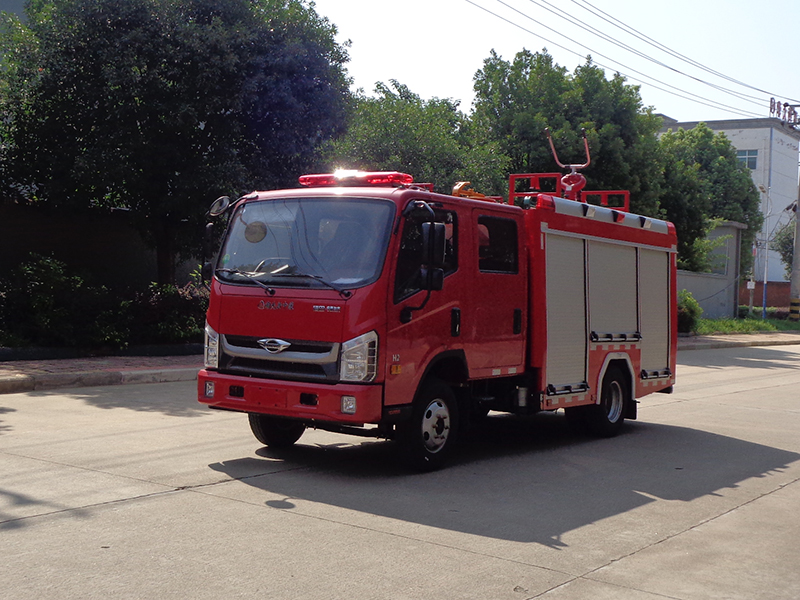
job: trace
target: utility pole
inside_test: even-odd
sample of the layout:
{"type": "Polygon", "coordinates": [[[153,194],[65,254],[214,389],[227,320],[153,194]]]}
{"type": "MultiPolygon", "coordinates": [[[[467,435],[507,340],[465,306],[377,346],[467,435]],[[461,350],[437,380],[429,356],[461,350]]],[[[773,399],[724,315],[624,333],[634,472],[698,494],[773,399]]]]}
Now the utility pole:
{"type": "Polygon", "coordinates": [[[793,255],[792,268],[790,280],[791,305],[790,306],[790,320],[796,321],[800,320],[800,197],[794,204],[794,213],[795,225],[793,255]]]}
{"type": "Polygon", "coordinates": [[[771,214],[771,202],[770,190],[763,185],[757,186],[761,192],[767,199],[764,229],[763,251],[764,268],[762,304],[762,320],[766,320],[767,316],[767,296],[768,274],[768,264],[769,244],[770,240],[767,225],[767,220],[771,214]]]}
{"type": "MultiPolygon", "coordinates": [[[[795,202],[793,207],[795,222],[795,227],[793,253],[792,268],[790,279],[790,320],[795,321],[800,320],[800,196],[795,202]]],[[[790,118],[788,120],[792,127],[798,126],[798,114],[796,110],[800,105],[796,104],[792,105],[785,103],[784,108],[790,118]]]]}

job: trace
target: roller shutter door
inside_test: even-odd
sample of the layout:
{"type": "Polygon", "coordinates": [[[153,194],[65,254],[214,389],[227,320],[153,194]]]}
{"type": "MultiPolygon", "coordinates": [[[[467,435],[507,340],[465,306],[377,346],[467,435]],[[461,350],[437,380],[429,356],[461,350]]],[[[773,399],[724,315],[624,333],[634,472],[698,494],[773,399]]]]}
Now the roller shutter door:
{"type": "Polygon", "coordinates": [[[586,356],[587,338],[586,329],[584,240],[580,239],[549,234],[546,239],[547,255],[546,259],[547,281],[547,336],[546,383],[558,386],[586,382],[586,356]]]}
{"type": "Polygon", "coordinates": [[[642,304],[641,329],[642,337],[641,368],[648,371],[663,370],[669,367],[670,334],[669,253],[655,250],[641,249],[640,254],[640,289],[642,304]]]}
{"type": "Polygon", "coordinates": [[[599,334],[631,334],[638,331],[636,268],[636,248],[629,246],[619,245],[589,240],[588,245],[589,283],[590,330],[599,334]]]}

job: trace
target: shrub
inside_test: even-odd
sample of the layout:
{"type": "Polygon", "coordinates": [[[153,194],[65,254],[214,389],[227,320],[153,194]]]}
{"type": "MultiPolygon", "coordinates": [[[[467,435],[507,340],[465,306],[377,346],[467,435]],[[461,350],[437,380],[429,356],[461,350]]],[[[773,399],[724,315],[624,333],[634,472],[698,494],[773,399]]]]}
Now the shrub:
{"type": "Polygon", "coordinates": [[[181,287],[170,285],[160,285],[153,282],[146,291],[135,294],[133,299],[124,303],[131,327],[130,344],[156,344],[202,342],[206,311],[208,304],[208,293],[206,289],[191,283],[181,287]]]}
{"type": "Polygon", "coordinates": [[[118,304],[105,286],[90,286],[79,276],[68,272],[66,265],[52,257],[31,254],[29,260],[19,265],[7,280],[0,282],[0,341],[9,345],[30,345],[56,347],[70,346],[79,347],[103,345],[120,339],[121,333],[117,327],[113,314],[118,304]]]}
{"type": "Polygon", "coordinates": [[[691,293],[684,289],[678,293],[678,332],[683,333],[691,333],[696,331],[700,317],[703,311],[699,304],[694,298],[691,293]]]}
{"type": "MultiPolygon", "coordinates": [[[[737,314],[739,319],[754,318],[761,318],[763,310],[761,306],[754,306],[752,312],[749,310],[749,306],[745,305],[739,305],[737,314]]],[[[790,311],[783,308],[767,307],[766,312],[767,319],[782,320],[788,320],[790,315],[790,311]]]]}
{"type": "Polygon", "coordinates": [[[182,286],[151,284],[146,290],[129,292],[122,298],[105,287],[88,285],[82,277],[70,272],[65,264],[55,258],[32,254],[29,260],[20,265],[7,280],[0,282],[0,346],[23,346],[66,347],[89,349],[105,348],[122,349],[130,345],[175,344],[202,341],[208,294],[205,289],[193,283],[182,286]]]}

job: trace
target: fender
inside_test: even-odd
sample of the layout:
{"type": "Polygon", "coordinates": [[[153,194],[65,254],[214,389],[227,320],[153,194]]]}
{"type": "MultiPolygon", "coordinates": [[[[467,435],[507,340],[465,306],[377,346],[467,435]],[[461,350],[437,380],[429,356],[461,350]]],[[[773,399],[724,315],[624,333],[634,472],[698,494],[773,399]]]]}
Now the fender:
{"type": "Polygon", "coordinates": [[[412,402],[404,404],[394,404],[383,409],[383,420],[387,422],[399,422],[411,417],[413,406],[418,397],[420,392],[428,378],[434,374],[438,374],[441,379],[448,383],[462,383],[468,380],[467,360],[463,350],[446,350],[436,355],[428,363],[417,383],[412,402]]]}
{"type": "Polygon", "coordinates": [[[602,382],[612,361],[623,361],[628,365],[626,369],[629,387],[629,397],[626,403],[625,418],[635,420],[637,415],[637,405],[635,399],[635,382],[633,378],[634,369],[632,361],[629,354],[625,352],[610,352],[605,356],[603,364],[599,372],[597,380],[595,382],[595,389],[599,392],[596,395],[595,404],[600,404],[601,399],[599,391],[602,387],[602,382]]]}
{"type": "Polygon", "coordinates": [[[441,379],[449,383],[453,382],[460,383],[467,381],[469,372],[468,365],[465,353],[461,348],[457,350],[448,350],[439,353],[429,362],[420,378],[417,391],[422,387],[424,381],[429,377],[431,373],[440,371],[445,374],[441,379]]]}

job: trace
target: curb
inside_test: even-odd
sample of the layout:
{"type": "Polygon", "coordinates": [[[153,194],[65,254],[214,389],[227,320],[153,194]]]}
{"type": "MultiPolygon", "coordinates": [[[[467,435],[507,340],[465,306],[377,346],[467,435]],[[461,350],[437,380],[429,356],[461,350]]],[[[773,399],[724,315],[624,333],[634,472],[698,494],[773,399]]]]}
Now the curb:
{"type": "Polygon", "coordinates": [[[690,345],[682,346],[679,342],[677,350],[679,351],[704,350],[709,349],[719,349],[741,347],[767,347],[772,346],[795,345],[800,344],[800,339],[795,340],[777,340],[766,343],[762,341],[748,342],[736,342],[720,340],[703,341],[690,345]]]}
{"type": "MultiPolygon", "coordinates": [[[[133,384],[178,382],[196,380],[198,372],[202,367],[202,361],[197,364],[187,364],[183,356],[172,362],[166,357],[146,366],[134,367],[126,365],[122,368],[110,368],[107,363],[101,368],[91,369],[82,364],[79,370],[69,371],[63,368],[70,362],[62,363],[60,372],[47,372],[43,369],[15,370],[0,370],[0,395],[67,388],[106,386],[133,384]]],[[[720,349],[742,347],[759,347],[789,345],[800,345],[800,332],[778,332],[758,335],[746,334],[738,335],[688,336],[679,338],[677,348],[679,352],[695,350],[720,349]]],[[[54,366],[52,362],[47,366],[54,366]]]]}
{"type": "Polygon", "coordinates": [[[761,347],[791,345],[800,345],[800,332],[770,332],[759,334],[725,334],[705,336],[696,336],[678,337],[677,351],[686,351],[702,349],[720,349],[742,347],[761,347]]]}
{"type": "Polygon", "coordinates": [[[90,371],[66,373],[31,374],[13,373],[0,376],[0,394],[7,394],[67,388],[120,385],[127,384],[160,383],[196,380],[199,368],[195,367],[185,368],[151,369],[120,370],[116,371],[90,371]]]}

